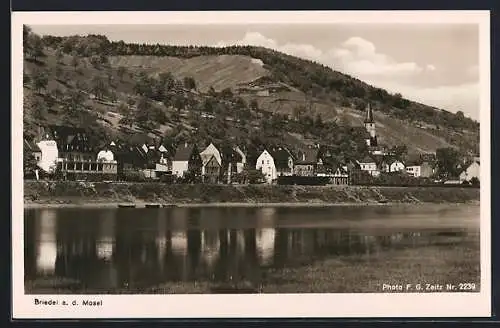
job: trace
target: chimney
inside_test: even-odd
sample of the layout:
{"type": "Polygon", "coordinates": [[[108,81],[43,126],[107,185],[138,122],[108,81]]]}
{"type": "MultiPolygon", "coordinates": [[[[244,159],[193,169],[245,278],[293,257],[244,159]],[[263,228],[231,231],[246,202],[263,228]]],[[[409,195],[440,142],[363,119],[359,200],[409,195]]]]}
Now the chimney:
{"type": "Polygon", "coordinates": [[[187,141],[185,141],[184,146],[186,149],[188,146],[188,145],[187,141]]]}

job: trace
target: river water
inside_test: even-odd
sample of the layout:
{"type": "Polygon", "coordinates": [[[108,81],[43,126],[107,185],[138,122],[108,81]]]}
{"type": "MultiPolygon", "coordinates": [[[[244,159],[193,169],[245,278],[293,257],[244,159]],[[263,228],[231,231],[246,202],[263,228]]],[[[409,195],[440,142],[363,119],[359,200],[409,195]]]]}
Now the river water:
{"type": "MultiPolygon", "coordinates": [[[[25,283],[54,279],[72,281],[71,292],[97,292],[114,293],[126,291],[146,291],[152,287],[170,283],[180,284],[205,283],[213,287],[244,282],[251,286],[265,283],[268,272],[288,272],[341,259],[347,263],[356,262],[358,266],[327,269],[343,275],[342,280],[358,274],[358,270],[374,270],[370,277],[383,275],[385,269],[392,276],[417,269],[423,272],[453,272],[460,270],[478,279],[479,258],[472,260],[474,264],[470,270],[470,259],[465,259],[465,248],[471,249],[479,255],[479,206],[459,205],[378,205],[372,206],[227,208],[221,207],[185,207],[152,209],[140,208],[39,208],[25,209],[24,229],[25,283]],[[454,260],[430,261],[429,254],[439,256],[450,250],[454,260]]],[[[299,286],[302,282],[300,278],[294,282],[299,286]]],[[[281,284],[277,279],[273,284],[281,284]]]]}

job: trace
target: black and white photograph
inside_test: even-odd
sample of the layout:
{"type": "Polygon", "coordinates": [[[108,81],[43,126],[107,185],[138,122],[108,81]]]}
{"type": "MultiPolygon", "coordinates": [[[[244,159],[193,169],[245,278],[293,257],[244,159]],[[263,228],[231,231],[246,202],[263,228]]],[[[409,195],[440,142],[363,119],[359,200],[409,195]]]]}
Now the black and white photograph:
{"type": "Polygon", "coordinates": [[[484,316],[490,313],[490,41],[489,12],[217,12],[13,13],[13,103],[12,107],[13,151],[13,177],[13,315],[22,318],[160,317],[385,316],[484,316]]]}

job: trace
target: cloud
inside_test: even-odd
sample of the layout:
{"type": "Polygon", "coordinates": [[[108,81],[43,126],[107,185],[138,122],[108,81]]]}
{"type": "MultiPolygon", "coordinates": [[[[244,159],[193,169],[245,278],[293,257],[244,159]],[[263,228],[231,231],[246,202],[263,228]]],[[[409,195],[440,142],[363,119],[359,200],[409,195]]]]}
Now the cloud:
{"type": "MultiPolygon", "coordinates": [[[[417,87],[390,81],[381,81],[378,86],[385,89],[401,93],[406,98],[428,105],[447,110],[452,112],[463,111],[465,115],[477,120],[479,120],[479,83],[467,83],[458,85],[429,87],[417,87]]],[[[368,83],[373,84],[373,81],[367,81],[368,83]]]]}
{"type": "MultiPolygon", "coordinates": [[[[400,62],[388,55],[378,51],[374,43],[357,36],[350,37],[338,45],[329,49],[323,50],[309,44],[293,43],[280,44],[276,41],[257,32],[248,32],[242,39],[229,44],[260,46],[269,48],[292,55],[315,61],[360,79],[372,85],[386,89],[393,93],[400,93],[406,98],[426,104],[454,112],[461,110],[473,118],[479,119],[479,91],[477,83],[454,85],[446,85],[428,88],[411,84],[411,79],[421,75],[433,75],[438,68],[432,64],[421,65],[415,62],[400,62]]],[[[468,76],[472,78],[478,78],[478,66],[472,66],[467,71],[468,76]]],[[[217,46],[228,46],[227,42],[219,42],[217,46]]]]}

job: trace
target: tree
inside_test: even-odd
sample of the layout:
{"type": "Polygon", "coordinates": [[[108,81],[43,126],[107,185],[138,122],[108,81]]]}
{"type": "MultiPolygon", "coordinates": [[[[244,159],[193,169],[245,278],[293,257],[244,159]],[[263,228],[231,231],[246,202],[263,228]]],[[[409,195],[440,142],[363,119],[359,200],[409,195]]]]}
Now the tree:
{"type": "Polygon", "coordinates": [[[102,99],[107,93],[107,89],[105,84],[103,80],[98,76],[94,76],[92,80],[92,85],[91,90],[94,95],[99,99],[102,99]]]}
{"type": "Polygon", "coordinates": [[[101,60],[100,56],[96,55],[92,55],[89,60],[91,64],[94,68],[99,69],[101,68],[101,60]]]}
{"type": "Polygon", "coordinates": [[[406,145],[396,145],[390,149],[390,153],[394,154],[394,156],[400,160],[404,158],[403,157],[407,155],[408,150],[406,145]]]}
{"type": "Polygon", "coordinates": [[[164,91],[169,91],[173,89],[175,85],[175,80],[171,72],[163,72],[159,74],[159,82],[164,91]]]}
{"type": "Polygon", "coordinates": [[[150,98],[152,97],[153,93],[153,80],[148,77],[146,73],[142,72],[140,72],[137,76],[136,84],[134,86],[134,90],[138,95],[143,96],[150,98]]]}
{"type": "Polygon", "coordinates": [[[184,87],[189,90],[197,89],[196,88],[196,82],[194,78],[190,77],[184,77],[183,82],[184,87]]]}
{"type": "Polygon", "coordinates": [[[220,94],[223,99],[231,99],[233,96],[233,94],[230,88],[226,88],[222,90],[220,94]]]}
{"type": "Polygon", "coordinates": [[[25,148],[24,146],[23,153],[23,172],[25,177],[30,177],[38,167],[36,159],[32,152],[25,148]]]}
{"type": "Polygon", "coordinates": [[[436,150],[436,155],[438,172],[439,176],[445,178],[454,177],[458,176],[459,172],[460,156],[459,152],[453,148],[449,147],[447,148],[440,148],[436,150]]]}
{"type": "Polygon", "coordinates": [[[246,108],[247,106],[247,105],[244,99],[240,97],[239,96],[236,100],[235,107],[236,105],[236,109],[241,110],[246,108]]]}
{"type": "Polygon", "coordinates": [[[29,84],[31,81],[31,79],[29,75],[24,72],[23,73],[23,85],[29,85],[29,84]]]}
{"type": "Polygon", "coordinates": [[[259,106],[257,100],[255,99],[253,99],[250,101],[249,108],[255,111],[258,111],[259,110],[259,106]]]}
{"type": "Polygon", "coordinates": [[[46,105],[39,97],[35,98],[33,103],[32,105],[34,119],[35,118],[39,120],[40,120],[44,119],[47,111],[46,110],[46,105]]]}
{"type": "Polygon", "coordinates": [[[123,66],[119,66],[117,70],[117,75],[121,83],[122,81],[123,83],[123,78],[125,74],[127,71],[125,67],[123,66]]]}
{"type": "Polygon", "coordinates": [[[71,60],[71,65],[73,66],[75,71],[76,71],[79,65],[79,61],[77,56],[73,56],[71,60]]]}
{"type": "Polygon", "coordinates": [[[55,57],[56,55],[56,60],[58,64],[63,64],[64,55],[62,50],[63,49],[59,48],[56,50],[55,57]]]}
{"type": "Polygon", "coordinates": [[[84,97],[80,90],[73,90],[69,91],[67,100],[66,105],[66,109],[68,113],[75,113],[83,104],[84,97]]]}
{"type": "Polygon", "coordinates": [[[214,86],[210,86],[209,90],[208,91],[208,95],[212,97],[216,97],[217,95],[217,93],[213,87],[214,86]]]}
{"type": "Polygon", "coordinates": [[[43,42],[39,35],[34,34],[30,34],[29,39],[28,55],[33,59],[38,61],[39,57],[40,57],[44,56],[43,47],[43,42]]]}
{"type": "Polygon", "coordinates": [[[300,120],[303,114],[305,113],[306,109],[303,105],[298,105],[293,108],[293,116],[296,120],[300,120]]]}
{"type": "Polygon", "coordinates": [[[260,183],[264,182],[265,181],[265,177],[261,170],[247,170],[244,178],[243,180],[251,184],[260,183]]]}
{"type": "Polygon", "coordinates": [[[33,86],[35,90],[39,93],[47,87],[48,83],[48,76],[46,72],[41,70],[35,70],[33,73],[33,86]]]}
{"type": "Polygon", "coordinates": [[[30,50],[30,48],[29,37],[32,32],[31,27],[30,27],[27,25],[23,25],[23,51],[24,55],[28,55],[30,50]]]}

